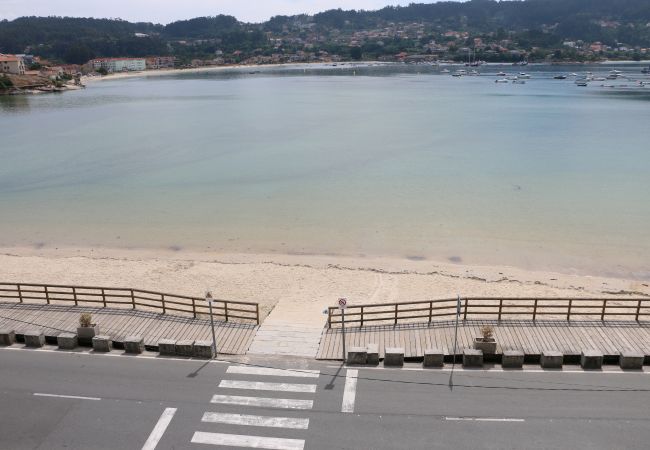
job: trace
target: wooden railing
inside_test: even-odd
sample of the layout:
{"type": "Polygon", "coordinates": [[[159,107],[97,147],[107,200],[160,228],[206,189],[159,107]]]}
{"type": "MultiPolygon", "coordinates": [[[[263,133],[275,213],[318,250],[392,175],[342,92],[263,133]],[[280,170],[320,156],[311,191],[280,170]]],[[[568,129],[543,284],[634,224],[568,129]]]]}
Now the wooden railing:
{"type": "MultiPolygon", "coordinates": [[[[461,320],[478,316],[500,320],[504,317],[536,320],[541,316],[554,316],[564,318],[568,321],[577,316],[603,320],[614,317],[633,317],[637,322],[643,317],[650,317],[650,297],[646,298],[508,298],[469,297],[461,299],[459,309],[457,299],[442,299],[410,302],[356,305],[349,305],[345,311],[345,324],[363,326],[370,323],[396,324],[407,322],[427,321],[431,323],[435,318],[455,318],[458,308],[461,320]]],[[[342,315],[338,307],[328,307],[328,327],[342,324],[342,315]]]]}
{"type": "MultiPolygon", "coordinates": [[[[0,301],[5,300],[16,301],[20,303],[35,303],[87,305],[149,310],[157,311],[163,314],[170,312],[191,315],[196,318],[200,315],[209,316],[209,306],[205,299],[194,297],[127,288],[80,286],[22,283],[12,283],[0,282],[0,301]]],[[[214,299],[212,307],[215,318],[228,322],[233,320],[240,321],[252,321],[259,325],[259,305],[254,303],[214,299]]]]}

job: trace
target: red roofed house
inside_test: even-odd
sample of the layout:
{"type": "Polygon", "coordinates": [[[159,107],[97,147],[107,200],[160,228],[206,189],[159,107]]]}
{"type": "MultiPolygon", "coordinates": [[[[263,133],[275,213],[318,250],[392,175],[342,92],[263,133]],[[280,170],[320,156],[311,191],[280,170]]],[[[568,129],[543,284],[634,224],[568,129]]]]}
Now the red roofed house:
{"type": "Polygon", "coordinates": [[[25,75],[25,68],[24,63],[22,58],[12,55],[0,54],[0,73],[6,73],[20,75],[25,75]]]}

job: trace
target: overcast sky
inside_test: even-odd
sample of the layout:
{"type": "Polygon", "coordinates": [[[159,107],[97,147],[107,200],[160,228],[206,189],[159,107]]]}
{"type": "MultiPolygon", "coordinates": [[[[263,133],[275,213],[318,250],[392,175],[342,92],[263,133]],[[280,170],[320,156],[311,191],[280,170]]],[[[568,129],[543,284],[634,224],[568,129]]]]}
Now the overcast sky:
{"type": "Polygon", "coordinates": [[[175,20],[211,15],[226,14],[236,16],[240,21],[255,22],[264,21],[274,15],[291,15],[301,13],[311,14],[333,8],[374,10],[389,5],[406,5],[413,2],[422,3],[431,3],[437,0],[0,0],[0,19],[12,19],[22,16],[46,16],[50,15],[84,17],[120,18],[131,21],[143,21],[161,23],[168,23],[175,20]]]}

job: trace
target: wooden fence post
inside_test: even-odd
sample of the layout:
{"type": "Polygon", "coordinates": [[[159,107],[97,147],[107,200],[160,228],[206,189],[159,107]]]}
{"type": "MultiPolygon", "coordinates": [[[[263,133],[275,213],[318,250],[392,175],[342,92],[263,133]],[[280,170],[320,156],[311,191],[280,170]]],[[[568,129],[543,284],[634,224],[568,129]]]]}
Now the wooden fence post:
{"type": "Polygon", "coordinates": [[[195,318],[197,317],[196,308],[196,303],[195,298],[192,298],[193,317],[195,318]]]}
{"type": "Polygon", "coordinates": [[[397,325],[398,319],[398,305],[396,302],[395,306],[394,317],[394,326],[397,325]]]}
{"type": "Polygon", "coordinates": [[[259,325],[259,304],[257,303],[255,304],[256,308],[256,324],[259,325]]]}
{"type": "Polygon", "coordinates": [[[106,304],[106,300],[105,291],[102,287],[101,291],[103,303],[104,309],[107,305],[106,304]]]}
{"type": "Polygon", "coordinates": [[[46,299],[46,301],[48,305],[50,304],[50,300],[49,295],[48,288],[46,285],[44,288],[46,299]]]}
{"type": "Polygon", "coordinates": [[[328,328],[332,329],[331,328],[331,316],[332,310],[329,306],[328,309],[328,328]]]}
{"type": "Polygon", "coordinates": [[[228,302],[226,301],[224,301],[225,320],[225,322],[228,322],[229,318],[228,317],[228,302]]]}
{"type": "Polygon", "coordinates": [[[637,303],[636,316],[636,320],[638,323],[639,319],[640,312],[642,301],[642,299],[639,299],[637,303]]]}
{"type": "Polygon", "coordinates": [[[428,319],[429,325],[432,321],[432,315],[433,301],[430,301],[429,304],[429,321],[428,319]]]}
{"type": "Polygon", "coordinates": [[[572,299],[569,299],[567,315],[567,321],[570,321],[571,310],[572,306],[572,299]]]}
{"type": "Polygon", "coordinates": [[[604,321],[605,313],[606,311],[607,299],[604,299],[601,313],[601,321],[604,321]]]}
{"type": "Polygon", "coordinates": [[[132,309],[134,309],[135,311],[136,307],[135,300],[134,291],[132,288],[130,291],[131,295],[132,305],[132,309]]]}
{"type": "Polygon", "coordinates": [[[502,313],[503,299],[500,299],[499,302],[499,306],[498,319],[499,323],[501,321],[502,313]]]}
{"type": "Polygon", "coordinates": [[[161,294],[161,298],[162,304],[163,314],[166,314],[165,296],[164,294],[163,294],[161,294]]]}
{"type": "Polygon", "coordinates": [[[74,301],[75,302],[75,306],[78,306],[78,301],[76,291],[76,287],[73,286],[72,288],[74,301]]]}
{"type": "Polygon", "coordinates": [[[23,303],[23,299],[21,285],[19,284],[17,284],[18,293],[19,297],[19,302],[22,303],[23,303]]]}
{"type": "Polygon", "coordinates": [[[363,327],[364,313],[364,308],[363,304],[360,308],[360,327],[363,327]]]}
{"type": "Polygon", "coordinates": [[[468,309],[468,297],[466,297],[465,300],[464,304],[464,308],[463,321],[465,321],[467,317],[468,309]]]}
{"type": "Polygon", "coordinates": [[[537,308],[538,304],[538,299],[534,299],[534,303],[533,318],[533,319],[531,320],[536,321],[537,308]]]}

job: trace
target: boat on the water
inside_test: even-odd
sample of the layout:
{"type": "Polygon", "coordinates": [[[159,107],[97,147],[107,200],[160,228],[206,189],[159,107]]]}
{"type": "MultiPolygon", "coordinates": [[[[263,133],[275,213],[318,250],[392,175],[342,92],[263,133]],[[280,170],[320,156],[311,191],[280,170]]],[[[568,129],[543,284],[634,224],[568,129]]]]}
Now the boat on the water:
{"type": "Polygon", "coordinates": [[[643,68],[641,71],[642,74],[650,74],[650,66],[643,68]]]}
{"type": "Polygon", "coordinates": [[[518,76],[519,79],[530,79],[531,77],[532,76],[528,74],[523,72],[520,72],[518,76]]]}
{"type": "Polygon", "coordinates": [[[495,75],[497,76],[502,77],[504,77],[508,75],[504,72],[499,72],[495,75]]]}
{"type": "Polygon", "coordinates": [[[576,85],[579,87],[587,87],[588,85],[589,84],[585,81],[579,81],[581,82],[576,82],[576,85]]]}
{"type": "Polygon", "coordinates": [[[499,79],[495,80],[495,83],[509,83],[509,80],[505,79],[499,79]]]}
{"type": "Polygon", "coordinates": [[[552,78],[559,80],[563,80],[567,78],[567,76],[565,75],[557,75],[552,78]]]}

